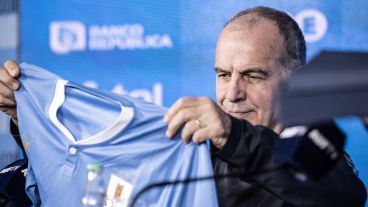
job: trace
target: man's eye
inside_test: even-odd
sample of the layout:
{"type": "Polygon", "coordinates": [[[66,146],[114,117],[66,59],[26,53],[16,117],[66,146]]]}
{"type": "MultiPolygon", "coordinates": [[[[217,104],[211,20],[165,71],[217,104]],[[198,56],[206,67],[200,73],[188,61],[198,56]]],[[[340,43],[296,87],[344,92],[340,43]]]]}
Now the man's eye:
{"type": "Polygon", "coordinates": [[[251,79],[255,79],[254,80],[260,79],[259,80],[264,78],[260,77],[261,76],[247,76],[251,79]]]}
{"type": "Polygon", "coordinates": [[[261,76],[249,75],[247,76],[246,76],[249,81],[252,82],[256,83],[265,79],[265,78],[261,76]]]}
{"type": "Polygon", "coordinates": [[[219,78],[225,78],[230,77],[230,74],[226,73],[218,73],[217,76],[219,78]]]}

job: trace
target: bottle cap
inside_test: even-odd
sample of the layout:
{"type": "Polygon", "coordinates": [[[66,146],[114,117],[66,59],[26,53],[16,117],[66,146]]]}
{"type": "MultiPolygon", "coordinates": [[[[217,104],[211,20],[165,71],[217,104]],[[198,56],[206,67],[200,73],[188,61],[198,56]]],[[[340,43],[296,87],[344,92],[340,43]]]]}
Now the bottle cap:
{"type": "Polygon", "coordinates": [[[93,170],[99,172],[101,172],[103,169],[103,165],[99,163],[90,163],[88,164],[87,165],[87,170],[93,170]]]}

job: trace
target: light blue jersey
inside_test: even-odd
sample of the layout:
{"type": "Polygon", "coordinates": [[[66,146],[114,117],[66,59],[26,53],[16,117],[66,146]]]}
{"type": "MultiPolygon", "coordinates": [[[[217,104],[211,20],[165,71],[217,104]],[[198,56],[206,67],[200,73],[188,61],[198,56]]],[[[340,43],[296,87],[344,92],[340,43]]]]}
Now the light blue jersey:
{"type": "MultiPolygon", "coordinates": [[[[187,144],[183,145],[178,136],[171,140],[165,137],[165,133],[167,126],[162,120],[166,109],[140,100],[125,96],[120,96],[101,92],[71,83],[39,67],[24,63],[20,65],[21,73],[19,80],[21,85],[20,89],[15,92],[20,133],[30,162],[28,170],[26,188],[36,206],[40,205],[39,198],[42,206],[56,207],[61,206],[76,207],[80,205],[87,179],[86,168],[87,163],[100,163],[104,165],[104,181],[106,186],[109,182],[111,172],[118,169],[130,178],[130,183],[133,187],[130,199],[140,190],[147,185],[155,182],[166,181],[212,175],[213,173],[209,152],[206,145],[187,144]]],[[[210,180],[183,185],[162,187],[146,192],[138,202],[145,206],[197,206],[202,207],[217,206],[217,199],[214,181],[210,180]]]]}

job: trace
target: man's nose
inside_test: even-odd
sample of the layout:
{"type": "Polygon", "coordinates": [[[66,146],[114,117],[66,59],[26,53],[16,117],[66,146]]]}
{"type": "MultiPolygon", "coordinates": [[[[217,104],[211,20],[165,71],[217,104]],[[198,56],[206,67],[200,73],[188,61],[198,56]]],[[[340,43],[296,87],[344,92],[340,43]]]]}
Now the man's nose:
{"type": "Polygon", "coordinates": [[[227,84],[230,84],[228,85],[226,97],[229,101],[234,102],[244,101],[246,98],[246,83],[245,83],[240,79],[236,77],[232,77],[231,81],[227,84]]]}

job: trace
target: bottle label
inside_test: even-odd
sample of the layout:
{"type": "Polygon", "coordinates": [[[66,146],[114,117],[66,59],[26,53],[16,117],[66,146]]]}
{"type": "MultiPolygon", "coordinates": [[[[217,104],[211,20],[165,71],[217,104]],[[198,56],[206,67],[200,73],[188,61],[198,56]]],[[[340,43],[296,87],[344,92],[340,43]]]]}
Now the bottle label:
{"type": "Polygon", "coordinates": [[[112,174],[108,185],[107,194],[107,201],[110,205],[107,206],[122,207],[126,207],[128,206],[128,202],[132,192],[134,186],[126,180],[114,174],[112,174]]]}

